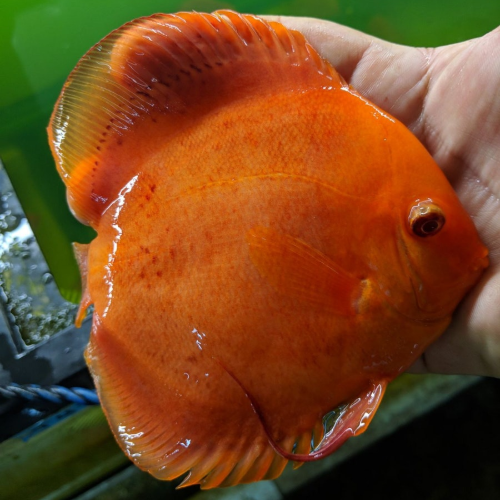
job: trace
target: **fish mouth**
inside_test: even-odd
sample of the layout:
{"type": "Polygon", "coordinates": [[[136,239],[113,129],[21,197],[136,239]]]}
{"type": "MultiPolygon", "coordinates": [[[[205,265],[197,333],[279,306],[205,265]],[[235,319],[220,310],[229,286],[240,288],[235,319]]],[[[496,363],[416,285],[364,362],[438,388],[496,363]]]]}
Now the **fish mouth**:
{"type": "Polygon", "coordinates": [[[484,254],[480,257],[479,257],[477,261],[470,269],[471,272],[476,272],[480,275],[489,265],[489,253],[487,249],[485,248],[484,250],[484,254]]]}

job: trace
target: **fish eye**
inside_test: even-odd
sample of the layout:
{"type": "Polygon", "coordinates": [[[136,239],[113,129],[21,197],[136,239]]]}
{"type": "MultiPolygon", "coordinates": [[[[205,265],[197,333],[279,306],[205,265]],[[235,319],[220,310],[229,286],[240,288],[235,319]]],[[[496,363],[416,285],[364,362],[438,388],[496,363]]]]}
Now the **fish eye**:
{"type": "Polygon", "coordinates": [[[420,237],[427,237],[435,235],[441,230],[445,223],[445,217],[443,212],[440,207],[435,204],[430,200],[426,200],[418,203],[411,208],[408,220],[411,229],[414,234],[420,237]]]}

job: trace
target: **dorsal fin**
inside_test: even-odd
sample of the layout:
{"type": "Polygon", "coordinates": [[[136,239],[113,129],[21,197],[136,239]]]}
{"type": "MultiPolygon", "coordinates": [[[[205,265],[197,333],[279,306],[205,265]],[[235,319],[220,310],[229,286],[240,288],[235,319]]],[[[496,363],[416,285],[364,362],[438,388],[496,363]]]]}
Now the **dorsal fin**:
{"type": "Polygon", "coordinates": [[[194,120],[225,104],[242,98],[282,91],[326,87],[335,88],[345,85],[333,68],[317,54],[300,33],[287,29],[278,23],[268,23],[254,16],[225,11],[212,14],[182,13],[173,15],[161,14],[135,20],[114,31],[91,49],[81,60],[69,77],[55,107],[48,129],[50,144],[60,173],[68,188],[68,200],[76,216],[85,223],[95,226],[103,212],[119,191],[130,179],[131,163],[142,164],[149,145],[157,143],[160,136],[163,143],[175,133],[192,124],[194,120]]]}

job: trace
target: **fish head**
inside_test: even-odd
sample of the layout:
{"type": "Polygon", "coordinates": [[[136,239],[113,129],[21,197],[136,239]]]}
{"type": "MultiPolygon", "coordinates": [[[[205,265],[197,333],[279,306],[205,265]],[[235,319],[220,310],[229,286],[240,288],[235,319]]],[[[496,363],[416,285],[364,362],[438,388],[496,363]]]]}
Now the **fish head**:
{"type": "MultiPolygon", "coordinates": [[[[458,304],[469,290],[476,284],[484,270],[488,265],[488,251],[481,241],[473,221],[462,205],[457,195],[442,171],[437,165],[431,156],[413,135],[404,130],[404,138],[397,139],[398,147],[391,150],[394,169],[402,170],[401,175],[394,176],[393,182],[395,195],[399,203],[395,223],[395,239],[401,267],[406,276],[406,285],[410,287],[413,300],[407,302],[406,311],[400,311],[412,318],[425,321],[439,320],[450,316],[458,304]]],[[[402,133],[399,127],[395,127],[396,134],[402,133]]]]}

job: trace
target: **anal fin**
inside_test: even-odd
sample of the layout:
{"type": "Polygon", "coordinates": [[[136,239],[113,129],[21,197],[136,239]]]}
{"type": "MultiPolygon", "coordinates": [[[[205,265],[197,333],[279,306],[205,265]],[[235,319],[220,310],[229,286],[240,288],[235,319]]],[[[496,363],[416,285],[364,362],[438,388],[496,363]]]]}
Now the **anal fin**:
{"type": "Polygon", "coordinates": [[[347,404],[337,407],[334,412],[334,423],[326,429],[324,434],[317,428],[325,422],[319,422],[312,428],[297,436],[289,433],[278,443],[273,436],[271,421],[270,421],[254,396],[247,390],[239,379],[218,360],[218,363],[234,381],[245,394],[259,419],[271,447],[279,456],[294,462],[306,462],[318,460],[331,454],[339,448],[350,438],[365,432],[374,416],[381,402],[389,380],[371,381],[366,390],[347,404]],[[323,434],[321,441],[317,444],[317,438],[323,434]]]}
{"type": "MultiPolygon", "coordinates": [[[[338,414],[332,427],[326,433],[319,445],[308,453],[300,453],[288,452],[282,448],[272,438],[266,428],[270,444],[276,452],[285,458],[297,462],[305,462],[314,461],[326,457],[338,449],[350,438],[361,434],[365,432],[374,416],[385,392],[388,381],[381,381],[372,383],[366,393],[361,395],[345,406],[339,407],[338,414]]],[[[266,427],[265,422],[261,416],[262,424],[266,427]]]]}

